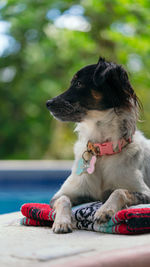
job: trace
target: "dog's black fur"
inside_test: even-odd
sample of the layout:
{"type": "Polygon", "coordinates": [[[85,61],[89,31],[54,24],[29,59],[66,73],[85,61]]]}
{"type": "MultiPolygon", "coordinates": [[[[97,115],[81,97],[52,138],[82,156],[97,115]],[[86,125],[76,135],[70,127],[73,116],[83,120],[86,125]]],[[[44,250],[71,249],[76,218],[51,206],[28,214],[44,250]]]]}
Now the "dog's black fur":
{"type": "Polygon", "coordinates": [[[111,62],[109,62],[102,58],[100,58],[97,64],[89,65],[79,70],[74,76],[71,82],[71,84],[68,90],[62,94],[52,99],[47,101],[47,108],[52,112],[54,116],[60,120],[65,121],[81,122],[84,118],[88,110],[105,110],[111,108],[118,108],[122,107],[131,108],[132,102],[137,105],[139,102],[135,93],[129,81],[127,73],[122,66],[111,62]]]}

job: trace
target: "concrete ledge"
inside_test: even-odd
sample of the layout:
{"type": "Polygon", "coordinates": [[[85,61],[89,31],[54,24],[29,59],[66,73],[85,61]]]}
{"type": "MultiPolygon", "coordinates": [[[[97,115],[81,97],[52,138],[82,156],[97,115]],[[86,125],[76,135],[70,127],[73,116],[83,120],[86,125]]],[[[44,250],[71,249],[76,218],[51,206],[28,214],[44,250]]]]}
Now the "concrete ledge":
{"type": "Polygon", "coordinates": [[[130,267],[134,266],[141,267],[146,267],[150,266],[150,234],[146,234],[133,236],[109,234],[105,234],[88,231],[77,230],[70,234],[54,234],[49,227],[28,227],[19,225],[19,220],[22,216],[19,212],[2,215],[0,217],[0,266],[5,267],[9,266],[14,267],[26,266],[31,267],[45,267],[49,266],[54,267],[73,267],[77,266],[86,267],[100,266],[111,267],[130,267]]]}
{"type": "Polygon", "coordinates": [[[54,160],[0,160],[0,171],[5,170],[5,171],[10,170],[55,170],[53,169],[62,170],[70,170],[72,167],[73,161],[59,160],[58,161],[54,160]]]}
{"type": "MultiPolygon", "coordinates": [[[[135,247],[131,249],[124,249],[109,251],[102,254],[104,255],[96,255],[93,257],[89,257],[89,256],[83,259],[77,260],[76,261],[76,262],[71,261],[65,262],[65,263],[61,265],[61,267],[88,267],[138,267],[149,267],[150,265],[150,246],[143,246],[141,247],[135,247]]],[[[55,266],[56,267],[60,267],[60,265],[61,264],[54,264],[56,265],[51,265],[51,267],[55,266]]]]}

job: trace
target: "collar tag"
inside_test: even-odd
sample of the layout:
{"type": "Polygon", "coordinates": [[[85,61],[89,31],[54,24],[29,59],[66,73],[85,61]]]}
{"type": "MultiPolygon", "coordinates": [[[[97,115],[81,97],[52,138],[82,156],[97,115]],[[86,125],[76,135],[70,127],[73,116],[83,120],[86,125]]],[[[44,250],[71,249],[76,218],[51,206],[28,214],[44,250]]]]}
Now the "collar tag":
{"type": "Polygon", "coordinates": [[[95,170],[95,168],[96,158],[97,160],[96,156],[91,154],[89,159],[87,160],[84,159],[84,153],[85,153],[84,151],[82,158],[79,159],[77,168],[76,173],[78,175],[82,175],[80,174],[85,173],[92,174],[95,170]]]}

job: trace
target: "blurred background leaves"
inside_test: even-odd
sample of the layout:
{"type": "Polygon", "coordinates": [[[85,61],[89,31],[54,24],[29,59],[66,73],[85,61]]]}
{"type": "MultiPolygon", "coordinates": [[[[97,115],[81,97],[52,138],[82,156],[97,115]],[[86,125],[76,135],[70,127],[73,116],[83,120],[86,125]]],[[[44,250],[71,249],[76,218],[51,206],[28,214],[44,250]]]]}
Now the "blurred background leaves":
{"type": "Polygon", "coordinates": [[[62,123],[53,119],[49,114],[45,106],[45,101],[57,95],[63,91],[69,86],[69,82],[75,72],[80,68],[87,64],[96,63],[100,55],[109,60],[122,64],[127,68],[132,84],[143,103],[144,109],[144,118],[145,122],[139,124],[139,128],[143,130],[147,137],[150,137],[150,71],[150,0],[79,0],[48,0],[1,0],[0,3],[0,158],[3,159],[73,159],[73,146],[76,136],[73,134],[74,124],[70,123],[62,123]]]}

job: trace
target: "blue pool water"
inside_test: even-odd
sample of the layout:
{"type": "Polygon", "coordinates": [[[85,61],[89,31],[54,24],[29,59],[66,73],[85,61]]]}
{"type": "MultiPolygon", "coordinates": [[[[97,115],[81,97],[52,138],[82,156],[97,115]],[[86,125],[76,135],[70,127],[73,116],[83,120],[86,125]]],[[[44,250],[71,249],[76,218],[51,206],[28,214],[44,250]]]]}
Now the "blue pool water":
{"type": "Polygon", "coordinates": [[[46,203],[48,204],[53,195],[56,193],[70,172],[68,171],[34,171],[24,171],[4,172],[0,171],[0,214],[12,212],[19,211],[21,206],[25,203],[46,203]]]}
{"type": "Polygon", "coordinates": [[[47,205],[54,194],[57,190],[57,186],[55,189],[55,187],[53,188],[46,188],[42,190],[38,189],[26,189],[20,188],[12,190],[6,190],[0,191],[0,214],[12,212],[17,211],[19,211],[22,204],[23,205],[25,203],[47,203],[47,205]]]}

